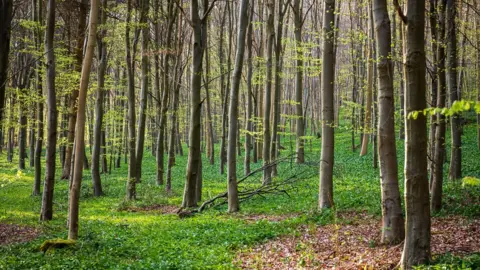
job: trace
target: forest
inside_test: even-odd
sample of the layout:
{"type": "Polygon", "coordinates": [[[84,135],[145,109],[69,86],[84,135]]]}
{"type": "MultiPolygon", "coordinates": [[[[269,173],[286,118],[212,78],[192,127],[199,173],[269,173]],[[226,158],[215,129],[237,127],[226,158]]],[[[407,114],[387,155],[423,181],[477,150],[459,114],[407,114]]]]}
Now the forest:
{"type": "Polygon", "coordinates": [[[480,0],[34,0],[0,0],[0,269],[480,269],[480,0]]]}

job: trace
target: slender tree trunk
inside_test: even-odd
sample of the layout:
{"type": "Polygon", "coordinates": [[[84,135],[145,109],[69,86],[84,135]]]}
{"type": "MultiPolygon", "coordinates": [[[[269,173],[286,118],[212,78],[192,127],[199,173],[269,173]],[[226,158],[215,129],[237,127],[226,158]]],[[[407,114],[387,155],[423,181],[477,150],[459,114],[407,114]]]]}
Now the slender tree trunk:
{"type": "Polygon", "coordinates": [[[57,143],[57,114],[55,84],[55,58],[53,49],[54,45],[55,19],[55,0],[48,0],[47,5],[47,20],[45,40],[46,68],[47,109],[47,135],[46,158],[46,166],[45,179],[42,200],[42,205],[40,217],[40,220],[51,220],[53,217],[53,201],[55,178],[56,145],[57,143]]]}
{"type": "Polygon", "coordinates": [[[430,216],[427,162],[427,139],[426,116],[419,112],[417,120],[409,117],[410,113],[422,111],[426,108],[426,79],[425,46],[424,42],[425,36],[425,0],[406,0],[408,13],[405,18],[406,23],[405,32],[405,45],[404,66],[406,78],[405,107],[405,122],[406,126],[405,151],[405,191],[406,223],[405,240],[401,263],[402,269],[410,269],[415,265],[428,263],[431,257],[430,244],[430,216]]]}
{"type": "MultiPolygon", "coordinates": [[[[450,106],[459,99],[457,88],[457,39],[456,32],[457,34],[456,25],[456,8],[454,0],[447,0],[446,7],[447,15],[447,35],[448,39],[447,46],[447,64],[448,88],[450,99],[450,106]]],[[[453,180],[458,179],[462,177],[462,165],[461,160],[462,156],[461,141],[461,131],[460,114],[454,114],[451,119],[451,136],[452,144],[449,175],[450,179],[453,180]]]]}
{"type": "Polygon", "coordinates": [[[252,126],[252,122],[253,98],[252,100],[253,92],[252,84],[253,72],[253,37],[253,24],[252,22],[254,14],[254,4],[252,0],[248,26],[247,31],[247,63],[248,67],[247,74],[247,103],[245,125],[246,132],[245,139],[245,143],[244,174],[247,175],[250,173],[251,150],[252,146],[252,135],[251,135],[253,131],[252,126]]]}
{"type": "Polygon", "coordinates": [[[131,0],[127,0],[127,6],[126,33],[125,37],[127,73],[127,78],[128,84],[127,89],[128,111],[127,115],[128,127],[128,131],[127,150],[129,154],[128,166],[127,187],[127,192],[126,190],[128,200],[136,200],[136,155],[135,148],[136,144],[135,123],[135,91],[133,59],[132,60],[130,43],[131,13],[132,5],[131,0]]]}
{"type": "MultiPolygon", "coordinates": [[[[207,155],[210,165],[214,165],[214,158],[215,154],[214,149],[214,135],[213,122],[211,112],[211,102],[209,86],[210,66],[208,48],[205,51],[205,65],[206,71],[205,75],[204,75],[206,79],[204,85],[206,98],[206,102],[207,130],[206,138],[207,142],[207,155]]],[[[208,47],[208,43],[207,41],[206,47],[208,47]]],[[[208,27],[204,30],[207,31],[208,27]]]]}
{"type": "Polygon", "coordinates": [[[319,208],[329,208],[334,205],[333,196],[333,177],[334,155],[334,86],[335,71],[334,50],[334,20],[335,0],[325,0],[324,8],[323,37],[323,49],[322,80],[321,98],[322,100],[322,142],[321,149],[320,172],[319,199],[319,208]]]}
{"type": "Polygon", "coordinates": [[[394,73],[393,63],[391,59],[391,36],[390,19],[388,13],[387,0],[375,0],[373,4],[377,49],[378,93],[379,118],[378,133],[378,151],[380,159],[380,168],[382,199],[382,235],[381,240],[383,243],[394,244],[404,240],[404,224],[398,180],[398,170],[395,140],[395,122],[394,89],[393,85],[394,73]]]}
{"type": "Polygon", "coordinates": [[[268,167],[264,168],[263,177],[263,184],[271,184],[271,167],[267,166],[271,163],[270,156],[270,151],[271,135],[270,131],[271,123],[270,124],[271,107],[272,72],[273,66],[272,60],[273,46],[275,41],[274,22],[275,5],[275,1],[271,0],[267,0],[266,4],[267,8],[266,33],[267,40],[266,51],[266,78],[264,98],[263,125],[263,165],[268,167]]]}
{"type": "MultiPolygon", "coordinates": [[[[477,102],[480,102],[480,50],[477,49],[477,70],[476,68],[477,74],[477,85],[476,83],[477,89],[477,102]]],[[[480,48],[480,31],[477,30],[480,28],[480,16],[476,16],[476,22],[477,36],[476,34],[477,40],[477,48],[480,48]]],[[[480,114],[477,114],[477,140],[478,148],[480,151],[480,114]]],[[[480,1],[476,0],[477,11],[478,10],[480,10],[480,1]]]]}
{"type": "Polygon", "coordinates": [[[149,69],[148,48],[150,27],[148,22],[149,0],[141,0],[140,2],[141,8],[140,23],[144,24],[142,30],[142,40],[141,49],[142,53],[141,60],[141,88],[140,107],[138,123],[138,129],[136,149],[136,179],[137,183],[141,181],[142,167],[142,163],[144,151],[145,134],[146,126],[146,122],[148,86],[149,85],[148,76],[149,69]]]}
{"type": "MultiPolygon", "coordinates": [[[[431,43],[432,49],[432,59],[433,63],[431,81],[432,86],[431,91],[431,100],[430,107],[435,107],[437,102],[438,88],[437,77],[438,69],[437,46],[438,39],[437,30],[437,0],[430,0],[430,12],[429,17],[431,32],[431,37],[434,42],[431,43]]],[[[435,149],[437,121],[437,116],[434,114],[430,116],[429,139],[429,163],[430,181],[430,185],[432,184],[434,175],[435,165],[433,158],[435,154],[435,149]]]]}
{"type": "MultiPolygon", "coordinates": [[[[73,144],[74,140],[76,123],[77,111],[77,102],[79,93],[77,89],[74,89],[71,94],[70,98],[70,102],[68,112],[68,124],[67,143],[65,155],[65,161],[62,174],[62,179],[69,179],[72,171],[71,164],[73,164],[73,144]]],[[[83,50],[85,35],[85,30],[88,4],[88,0],[82,0],[79,4],[80,10],[78,17],[77,40],[76,48],[75,65],[75,71],[80,72],[82,68],[83,54],[83,50]]]]}
{"type": "Polygon", "coordinates": [[[299,163],[304,163],[304,141],[303,137],[305,132],[305,120],[303,117],[303,68],[304,63],[303,61],[302,38],[302,30],[303,24],[302,7],[301,0],[295,0],[293,5],[295,22],[295,31],[294,29],[296,52],[296,72],[295,85],[296,117],[296,153],[297,157],[296,162],[299,163]]]}
{"type": "Polygon", "coordinates": [[[367,69],[367,78],[366,101],[365,113],[364,128],[360,156],[365,156],[368,152],[368,147],[370,136],[372,133],[372,114],[373,92],[373,82],[374,64],[372,59],[373,57],[373,20],[370,9],[370,3],[369,5],[368,12],[369,16],[368,21],[368,34],[367,45],[368,51],[367,62],[368,60],[367,69]]]}
{"type": "Polygon", "coordinates": [[[243,65],[245,46],[245,40],[248,23],[248,4],[249,0],[242,0],[239,12],[239,26],[237,36],[237,47],[234,70],[232,78],[232,85],[229,108],[229,122],[227,164],[228,162],[227,180],[228,178],[228,212],[235,212],[239,211],[239,205],[237,181],[236,170],[236,152],[237,140],[238,118],[238,108],[239,102],[238,102],[240,83],[243,65]]]}
{"type": "Polygon", "coordinates": [[[70,188],[68,224],[69,227],[68,238],[76,240],[78,235],[79,200],[83,170],[84,155],[79,154],[85,151],[85,140],[84,142],[86,115],[86,103],[89,80],[92,61],[93,59],[97,33],[96,33],[99,5],[100,0],[91,0],[91,6],[89,24],[89,35],[82,67],[81,77],[79,91],[75,140],[75,152],[76,152],[74,168],[72,180],[70,188]]]}
{"type": "MultiPolygon", "coordinates": [[[[105,78],[105,74],[107,66],[107,50],[106,45],[103,39],[107,31],[104,28],[98,36],[98,52],[99,64],[97,74],[97,83],[95,111],[96,116],[94,130],[94,140],[92,156],[92,184],[95,197],[103,195],[100,173],[100,155],[102,144],[102,130],[104,107],[104,103],[105,91],[104,86],[105,78]]],[[[106,23],[106,4],[107,0],[103,0],[101,15],[101,22],[104,26],[106,23]]]]}
{"type": "MultiPolygon", "coordinates": [[[[35,148],[34,165],[34,185],[32,195],[36,196],[40,195],[41,175],[41,158],[43,142],[44,133],[43,126],[44,125],[43,118],[43,114],[44,106],[43,101],[39,101],[41,102],[37,102],[37,106],[36,110],[37,116],[37,135],[35,148]]],[[[43,62],[39,60],[36,65],[36,80],[35,78],[36,85],[35,85],[38,98],[43,96],[42,78],[41,67],[43,62]]],[[[42,4],[39,3],[41,1],[33,0],[34,6],[34,21],[38,22],[41,26],[43,25],[42,18],[42,4]]],[[[41,35],[42,31],[40,26],[35,29],[35,48],[40,52],[41,35]]]]}
{"type": "MultiPolygon", "coordinates": [[[[437,212],[441,209],[442,201],[443,172],[443,168],[445,160],[445,145],[446,123],[445,115],[437,112],[437,125],[435,139],[435,143],[433,160],[434,168],[432,173],[433,177],[431,183],[431,211],[437,212]]],[[[438,3],[436,13],[438,17],[438,34],[439,46],[437,46],[438,76],[438,91],[436,107],[439,108],[444,108],[446,105],[446,85],[445,62],[445,8],[446,0],[440,0],[440,3],[438,3]]]]}

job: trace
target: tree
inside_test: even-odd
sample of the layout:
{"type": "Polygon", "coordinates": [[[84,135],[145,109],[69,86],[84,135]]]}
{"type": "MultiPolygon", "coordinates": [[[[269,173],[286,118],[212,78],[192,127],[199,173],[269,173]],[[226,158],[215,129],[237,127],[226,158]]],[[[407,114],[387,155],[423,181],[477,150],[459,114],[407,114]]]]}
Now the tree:
{"type": "MultiPolygon", "coordinates": [[[[91,168],[92,174],[92,183],[95,197],[103,195],[100,173],[100,152],[102,145],[102,131],[103,125],[104,103],[105,91],[104,87],[105,81],[105,74],[107,66],[107,46],[103,39],[106,34],[106,29],[104,28],[97,36],[99,62],[97,74],[97,79],[98,83],[96,91],[96,96],[95,113],[96,117],[94,127],[94,141],[92,155],[92,164],[91,168]]],[[[100,18],[102,24],[106,25],[106,6],[107,0],[103,0],[100,18]]]]}
{"type": "MultiPolygon", "coordinates": [[[[10,48],[11,23],[13,15],[13,0],[0,0],[0,65],[0,130],[3,134],[3,127],[1,123],[3,123],[4,112],[5,104],[5,92],[7,84],[7,77],[8,61],[10,48]]],[[[2,147],[0,143],[0,153],[2,147]]]]}
{"type": "Polygon", "coordinates": [[[274,23],[275,1],[271,0],[267,0],[266,3],[267,9],[266,32],[267,43],[266,44],[266,77],[264,98],[263,125],[263,165],[266,167],[263,173],[263,184],[271,184],[271,167],[269,167],[271,154],[270,151],[271,136],[270,129],[271,98],[272,80],[272,68],[273,64],[272,61],[273,47],[275,40],[274,23]]]}
{"type": "Polygon", "coordinates": [[[334,203],[333,198],[333,177],[334,155],[334,84],[335,72],[334,49],[334,20],[335,0],[325,0],[323,18],[323,44],[322,79],[321,96],[322,102],[321,106],[322,116],[322,141],[321,148],[320,171],[319,198],[319,208],[328,208],[332,207],[334,203]]]}
{"type": "Polygon", "coordinates": [[[249,22],[247,32],[247,90],[247,102],[245,127],[246,131],[245,138],[245,147],[244,170],[244,174],[248,175],[250,172],[251,151],[253,139],[251,133],[253,130],[252,120],[253,106],[253,88],[252,86],[253,72],[253,23],[252,23],[254,12],[254,4],[252,0],[251,8],[249,18],[249,22]]]}
{"type": "Polygon", "coordinates": [[[148,76],[149,69],[148,48],[150,27],[148,26],[151,25],[147,23],[149,6],[149,0],[140,0],[140,7],[141,9],[140,14],[140,24],[143,24],[142,31],[142,40],[141,49],[142,53],[141,60],[141,88],[140,107],[138,125],[138,131],[136,149],[136,181],[140,182],[141,178],[142,168],[142,164],[144,149],[145,134],[146,124],[147,101],[148,83],[149,85],[148,76]]]}
{"type": "Polygon", "coordinates": [[[68,238],[75,240],[78,238],[78,227],[79,205],[80,190],[83,173],[83,168],[84,156],[80,154],[85,148],[84,143],[86,115],[86,102],[91,66],[94,54],[95,44],[96,46],[98,12],[99,8],[99,0],[91,0],[91,6],[88,32],[89,34],[85,54],[83,61],[82,68],[79,91],[75,140],[75,153],[74,170],[70,188],[68,224],[69,226],[68,238]]]}
{"type": "MultiPolygon", "coordinates": [[[[446,123],[445,115],[438,113],[436,119],[438,123],[436,128],[433,167],[431,186],[431,211],[437,212],[441,209],[443,178],[443,169],[445,158],[445,145],[446,123]]],[[[438,90],[436,106],[439,108],[444,108],[446,104],[446,85],[445,62],[445,48],[444,44],[445,38],[445,8],[446,0],[441,0],[437,4],[436,12],[438,17],[438,39],[441,45],[437,47],[437,51],[438,71],[437,76],[438,90]]]]}
{"type": "MultiPolygon", "coordinates": [[[[38,122],[37,123],[37,133],[35,146],[34,161],[34,185],[32,195],[36,196],[40,195],[41,175],[41,159],[43,143],[44,131],[44,123],[43,118],[44,104],[42,98],[37,104],[36,112],[37,114],[36,118],[38,122]]],[[[42,30],[41,30],[43,22],[42,21],[42,4],[38,3],[41,1],[33,0],[34,10],[34,21],[39,24],[35,29],[34,33],[35,45],[35,49],[40,52],[41,36],[42,30]]],[[[38,97],[43,97],[42,77],[41,68],[43,63],[40,58],[36,65],[35,80],[35,85],[38,97]]]]}
{"type": "Polygon", "coordinates": [[[47,5],[47,19],[45,41],[46,67],[46,78],[47,100],[47,135],[46,158],[46,164],[45,179],[42,200],[42,204],[40,220],[51,220],[53,217],[53,196],[55,181],[56,148],[57,140],[57,111],[56,102],[55,79],[56,74],[55,69],[54,40],[55,24],[55,0],[48,0],[47,5]]]}
{"type": "Polygon", "coordinates": [[[190,104],[191,108],[190,116],[189,151],[185,186],[182,207],[191,207],[196,206],[198,197],[197,193],[200,188],[197,184],[199,171],[201,160],[200,144],[201,118],[201,107],[203,102],[201,100],[201,86],[202,70],[203,54],[206,48],[205,39],[206,32],[202,32],[202,24],[206,23],[207,18],[209,13],[213,7],[215,0],[209,7],[208,0],[203,0],[203,16],[201,17],[199,13],[199,7],[198,0],[192,0],[191,5],[191,13],[190,24],[193,29],[193,40],[192,49],[193,51],[192,66],[190,104]]]}
{"type": "MultiPolygon", "coordinates": [[[[450,100],[450,106],[459,99],[458,91],[457,78],[458,74],[457,73],[458,62],[457,55],[457,49],[456,8],[454,0],[447,0],[446,4],[447,34],[448,39],[447,42],[447,67],[448,89],[450,100]]],[[[459,114],[454,114],[451,119],[451,135],[452,145],[450,162],[449,177],[453,180],[461,178],[462,174],[461,170],[462,166],[461,160],[462,156],[461,141],[461,120],[459,114]]]]}
{"type": "Polygon", "coordinates": [[[406,3],[408,12],[404,16],[396,0],[397,9],[405,25],[404,66],[406,78],[405,105],[405,123],[406,127],[405,148],[405,194],[406,224],[404,248],[401,260],[401,266],[405,269],[410,269],[415,265],[428,263],[430,259],[430,216],[427,159],[427,140],[426,117],[420,112],[415,120],[410,114],[415,112],[422,111],[426,108],[426,81],[425,77],[426,73],[425,47],[424,43],[425,33],[425,0],[408,0],[406,3]]]}
{"type": "Polygon", "coordinates": [[[382,233],[381,242],[390,244],[397,243],[404,239],[404,223],[401,205],[398,181],[398,172],[397,157],[395,141],[395,122],[394,89],[393,85],[394,71],[391,54],[392,54],[391,46],[392,42],[391,37],[390,19],[388,13],[387,0],[374,0],[373,5],[377,51],[378,91],[378,109],[379,113],[378,130],[378,151],[380,159],[380,168],[382,199],[382,233]]]}
{"type": "Polygon", "coordinates": [[[304,67],[302,43],[302,30],[304,19],[301,12],[302,10],[303,4],[301,0],[294,0],[293,8],[295,31],[294,29],[296,52],[296,69],[295,86],[296,118],[296,156],[297,154],[296,163],[304,163],[304,141],[303,137],[305,132],[304,124],[305,120],[303,117],[303,71],[304,67]]]}
{"type": "Polygon", "coordinates": [[[128,136],[127,147],[129,156],[128,165],[127,188],[127,199],[132,201],[136,199],[136,160],[136,153],[135,148],[136,144],[135,123],[135,95],[134,72],[134,59],[132,59],[130,41],[131,13],[132,5],[131,0],[127,0],[127,11],[125,39],[127,74],[127,87],[128,109],[127,117],[128,125],[128,136]]]}
{"type": "Polygon", "coordinates": [[[232,87],[230,95],[229,114],[228,150],[227,157],[228,169],[227,173],[228,185],[228,212],[237,212],[239,209],[239,204],[236,171],[236,154],[237,140],[238,118],[238,102],[240,83],[243,65],[245,46],[245,40],[248,23],[248,0],[242,0],[239,12],[239,26],[237,36],[237,48],[235,60],[235,68],[232,77],[232,87]]]}

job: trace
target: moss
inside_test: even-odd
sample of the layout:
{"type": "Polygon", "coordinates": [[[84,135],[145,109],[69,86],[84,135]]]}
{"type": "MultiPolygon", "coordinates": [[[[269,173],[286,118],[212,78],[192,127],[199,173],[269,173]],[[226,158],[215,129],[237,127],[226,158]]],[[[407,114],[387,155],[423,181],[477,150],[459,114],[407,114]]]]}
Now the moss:
{"type": "Polygon", "coordinates": [[[74,240],[54,239],[50,240],[48,240],[44,241],[42,245],[40,247],[40,251],[44,252],[44,253],[48,251],[50,249],[62,248],[69,247],[75,245],[76,241],[74,240]]]}
{"type": "Polygon", "coordinates": [[[462,181],[462,187],[471,187],[480,186],[480,179],[473,177],[464,177],[462,181]]]}

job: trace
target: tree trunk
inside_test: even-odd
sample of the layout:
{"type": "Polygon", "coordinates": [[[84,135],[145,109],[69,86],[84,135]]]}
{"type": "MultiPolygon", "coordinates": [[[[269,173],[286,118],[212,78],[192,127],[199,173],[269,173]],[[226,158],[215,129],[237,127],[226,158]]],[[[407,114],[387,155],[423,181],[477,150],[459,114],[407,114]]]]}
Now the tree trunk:
{"type": "MultiPolygon", "coordinates": [[[[448,88],[450,99],[450,106],[459,99],[457,88],[457,39],[456,32],[457,34],[456,25],[456,8],[454,0],[447,0],[446,7],[447,15],[447,35],[448,39],[447,46],[447,64],[448,88]]],[[[451,154],[449,176],[451,180],[462,178],[462,165],[461,160],[462,156],[461,141],[461,131],[460,114],[454,114],[451,119],[451,146],[452,144],[451,154]]]]}
{"type": "MultiPolygon", "coordinates": [[[[44,123],[43,120],[43,115],[44,105],[42,100],[41,102],[37,102],[37,106],[36,110],[37,116],[37,135],[35,148],[34,165],[34,185],[32,195],[36,196],[40,195],[41,175],[41,158],[43,142],[44,132],[43,127],[44,123]]],[[[40,68],[43,62],[39,60],[36,65],[36,78],[35,80],[36,84],[35,86],[38,97],[43,97],[42,76],[40,68]]],[[[39,3],[41,1],[33,0],[34,6],[34,21],[38,22],[43,27],[42,12],[42,4],[39,3]]],[[[41,36],[42,31],[40,26],[35,29],[35,48],[40,51],[41,36]]]]}
{"type": "Polygon", "coordinates": [[[394,89],[393,85],[394,73],[393,64],[391,58],[391,34],[390,21],[388,13],[387,0],[374,0],[373,6],[377,47],[378,95],[379,124],[378,127],[378,151],[380,159],[381,193],[382,191],[382,235],[381,239],[382,243],[392,244],[396,244],[404,239],[404,224],[398,180],[398,171],[395,136],[395,122],[394,89]]]}
{"type": "Polygon", "coordinates": [[[238,108],[239,102],[238,102],[240,83],[243,65],[245,46],[245,40],[248,22],[248,0],[242,0],[239,12],[239,25],[237,37],[237,47],[234,70],[232,78],[232,85],[229,108],[229,122],[227,164],[228,162],[227,180],[228,178],[228,212],[235,212],[239,211],[239,205],[237,181],[236,170],[236,152],[237,140],[238,118],[238,108]]]}
{"type": "MultiPolygon", "coordinates": [[[[103,38],[107,31],[104,28],[98,36],[98,55],[99,61],[97,75],[97,82],[95,112],[96,116],[94,130],[94,141],[92,155],[92,184],[95,197],[103,195],[100,173],[100,155],[102,144],[102,129],[104,109],[104,103],[105,91],[104,86],[105,78],[105,74],[107,66],[107,48],[103,38]]],[[[104,25],[106,24],[106,4],[107,0],[103,0],[100,23],[104,25]]]]}
{"type": "Polygon", "coordinates": [[[79,91],[76,128],[75,141],[75,151],[76,153],[73,170],[74,168],[70,189],[69,203],[68,226],[69,226],[68,239],[76,240],[78,236],[79,201],[83,169],[84,155],[79,154],[85,151],[85,140],[84,142],[86,115],[86,102],[91,66],[94,54],[97,32],[96,33],[99,5],[99,0],[91,0],[91,6],[89,24],[89,34],[85,54],[83,61],[79,91]]]}
{"type": "MultiPolygon", "coordinates": [[[[65,161],[62,174],[62,179],[69,179],[72,171],[71,165],[73,160],[73,144],[74,140],[76,123],[77,111],[77,102],[79,93],[77,89],[74,89],[71,94],[70,98],[70,102],[68,112],[68,124],[67,143],[65,155],[65,161]]],[[[79,3],[80,9],[78,17],[77,39],[75,61],[75,71],[80,73],[82,68],[83,54],[83,50],[85,35],[85,30],[88,4],[88,0],[83,0],[79,3]]]]}
{"type": "Polygon", "coordinates": [[[267,8],[266,33],[267,40],[266,51],[266,78],[264,98],[263,125],[263,165],[267,166],[263,172],[263,184],[270,184],[272,179],[271,178],[271,169],[268,165],[271,163],[270,156],[270,149],[271,137],[270,128],[271,100],[272,78],[272,65],[273,67],[272,59],[273,47],[275,40],[274,23],[275,1],[271,0],[267,0],[266,4],[267,8]]]}
{"type": "Polygon", "coordinates": [[[369,16],[368,21],[368,36],[367,43],[368,51],[367,62],[368,60],[367,69],[367,79],[366,100],[365,115],[364,126],[360,156],[365,156],[368,152],[368,147],[370,136],[372,133],[372,114],[373,92],[373,82],[374,64],[372,59],[373,55],[373,20],[370,9],[370,4],[369,4],[368,12],[369,16]]]}
{"type": "Polygon", "coordinates": [[[335,71],[334,50],[334,20],[335,0],[325,0],[324,10],[323,35],[324,36],[323,43],[322,86],[321,92],[322,106],[322,140],[321,149],[320,172],[319,199],[319,208],[328,208],[332,207],[334,203],[333,198],[333,177],[334,155],[334,86],[335,71]]]}
{"type": "Polygon", "coordinates": [[[406,78],[405,107],[405,122],[406,126],[405,151],[405,195],[406,217],[406,227],[404,248],[401,260],[402,269],[411,269],[414,265],[425,264],[429,262],[431,257],[430,244],[430,216],[427,159],[427,139],[426,116],[419,112],[417,119],[409,117],[410,113],[423,111],[426,107],[426,78],[425,47],[424,43],[425,35],[425,0],[407,0],[407,7],[408,12],[405,18],[406,23],[405,32],[405,43],[404,66],[406,78]]]}
{"type": "MultiPolygon", "coordinates": [[[[3,131],[3,123],[5,104],[5,92],[7,84],[8,78],[7,72],[8,68],[8,64],[10,48],[11,24],[12,19],[13,15],[13,0],[0,0],[0,131],[4,132],[3,131]]],[[[1,154],[2,144],[0,144],[0,152],[1,154]]]]}
{"type": "Polygon", "coordinates": [[[127,187],[127,200],[136,200],[136,154],[135,149],[136,145],[135,120],[135,93],[134,72],[133,61],[131,54],[130,42],[131,14],[132,5],[131,0],[127,0],[127,8],[126,31],[125,40],[126,52],[127,78],[128,84],[127,89],[128,111],[127,115],[128,127],[128,133],[127,150],[129,154],[128,166],[127,187]]]}
{"type": "Polygon", "coordinates": [[[142,167],[142,163],[144,151],[145,132],[146,126],[147,101],[148,87],[149,84],[148,79],[149,66],[148,51],[149,35],[150,29],[148,21],[149,0],[141,0],[140,3],[141,7],[140,24],[143,24],[141,32],[142,32],[142,40],[141,49],[142,53],[141,60],[141,88],[140,107],[138,125],[138,129],[136,149],[136,179],[137,183],[141,181],[142,167]]]}
{"type": "MultiPolygon", "coordinates": [[[[443,166],[445,161],[445,145],[446,123],[445,115],[437,112],[437,125],[435,139],[435,143],[433,160],[434,167],[432,172],[433,176],[431,183],[431,211],[436,212],[440,211],[442,203],[443,170],[443,166]]],[[[446,105],[446,85],[445,62],[445,4],[446,0],[442,0],[437,5],[436,13],[438,17],[438,29],[437,27],[438,34],[439,46],[437,46],[438,76],[438,91],[436,107],[439,108],[444,108],[446,105]]]]}
{"type": "Polygon", "coordinates": [[[46,68],[47,109],[47,135],[46,158],[46,166],[45,179],[42,200],[42,204],[40,220],[51,220],[53,217],[53,201],[55,178],[56,145],[57,143],[57,114],[55,84],[55,58],[53,49],[54,45],[55,19],[55,0],[48,0],[47,5],[47,20],[45,40],[46,68]]]}
{"type": "Polygon", "coordinates": [[[303,24],[302,7],[301,0],[295,0],[293,5],[295,25],[294,36],[295,34],[296,58],[296,76],[295,81],[296,121],[296,154],[297,156],[296,163],[304,163],[304,141],[303,137],[305,132],[304,130],[305,120],[303,117],[303,67],[304,63],[303,61],[302,38],[302,30],[303,24]]]}
{"type": "Polygon", "coordinates": [[[254,14],[254,3],[252,3],[249,18],[247,33],[247,63],[248,67],[247,74],[247,103],[245,125],[246,133],[245,138],[245,142],[244,175],[248,175],[250,172],[251,151],[252,145],[252,131],[253,133],[252,125],[253,95],[252,81],[253,75],[253,40],[254,36],[253,29],[253,24],[252,22],[254,14]]]}
{"type": "MultiPolygon", "coordinates": [[[[201,159],[201,139],[200,135],[201,129],[201,108],[202,104],[201,97],[201,86],[202,70],[203,54],[205,49],[204,36],[208,33],[202,33],[202,24],[205,23],[206,18],[200,18],[198,0],[191,0],[191,20],[193,31],[193,52],[192,65],[191,86],[190,101],[191,107],[190,118],[189,151],[185,186],[183,198],[182,207],[193,207],[197,205],[197,197],[198,189],[197,185],[201,159]]],[[[208,0],[204,0],[203,7],[205,14],[208,6],[208,0]]]]}

